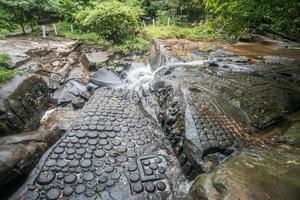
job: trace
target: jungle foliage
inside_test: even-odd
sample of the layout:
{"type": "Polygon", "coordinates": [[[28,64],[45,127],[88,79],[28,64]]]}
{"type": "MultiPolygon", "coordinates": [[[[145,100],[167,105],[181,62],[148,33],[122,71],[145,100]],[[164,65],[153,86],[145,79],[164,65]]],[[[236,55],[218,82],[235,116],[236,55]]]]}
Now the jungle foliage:
{"type": "Polygon", "coordinates": [[[295,37],[299,37],[300,27],[300,4],[298,0],[194,0],[0,0],[0,32],[9,32],[14,31],[18,26],[24,33],[28,27],[34,29],[38,24],[66,21],[76,25],[77,29],[87,32],[95,32],[100,36],[118,43],[125,41],[127,37],[132,37],[141,32],[142,24],[142,19],[151,23],[151,19],[156,18],[157,23],[163,27],[167,26],[192,27],[193,30],[198,27],[203,28],[203,24],[207,24],[217,32],[222,34],[225,37],[236,38],[242,34],[251,32],[260,29],[266,28],[295,37]]]}

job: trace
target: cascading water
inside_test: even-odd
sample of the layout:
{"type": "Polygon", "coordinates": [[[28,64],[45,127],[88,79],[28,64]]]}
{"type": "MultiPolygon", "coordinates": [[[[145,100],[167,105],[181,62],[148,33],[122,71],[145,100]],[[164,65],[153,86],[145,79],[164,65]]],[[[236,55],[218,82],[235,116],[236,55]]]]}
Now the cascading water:
{"type": "Polygon", "coordinates": [[[148,89],[150,81],[154,78],[154,71],[152,70],[150,65],[148,61],[146,64],[140,63],[134,63],[132,64],[130,69],[126,72],[128,83],[129,81],[128,86],[131,89],[136,89],[140,87],[143,87],[144,89],[148,89]]]}
{"type": "Polygon", "coordinates": [[[150,55],[145,58],[141,59],[136,59],[132,64],[130,68],[125,72],[128,83],[126,87],[137,90],[141,87],[145,90],[149,90],[149,85],[154,77],[156,72],[160,70],[162,68],[166,66],[168,66],[172,64],[178,63],[177,59],[169,55],[169,54],[165,48],[159,41],[155,41],[155,46],[154,50],[150,55]]]}

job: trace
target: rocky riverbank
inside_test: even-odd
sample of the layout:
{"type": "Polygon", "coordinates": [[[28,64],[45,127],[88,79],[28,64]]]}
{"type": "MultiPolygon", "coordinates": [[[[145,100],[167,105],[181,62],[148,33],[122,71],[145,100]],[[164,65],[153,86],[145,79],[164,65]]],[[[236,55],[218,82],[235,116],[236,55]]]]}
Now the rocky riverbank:
{"type": "MultiPolygon", "coordinates": [[[[124,58],[95,46],[88,46],[59,38],[45,39],[27,36],[1,40],[0,52],[8,52],[11,57],[11,64],[20,75],[1,88],[1,126],[2,137],[0,143],[2,187],[11,187],[16,179],[34,169],[23,186],[11,199],[23,198],[28,199],[89,199],[93,197],[100,199],[149,199],[280,199],[284,198],[293,199],[299,195],[299,179],[296,175],[300,168],[299,149],[299,119],[298,114],[300,98],[300,64],[298,59],[299,51],[298,44],[264,38],[248,43],[229,44],[225,43],[199,43],[182,40],[157,41],[147,56],[132,56],[124,58]],[[258,187],[266,184],[271,187],[258,187]],[[275,192],[273,188],[280,188],[275,192]]],[[[7,191],[2,197],[9,198],[7,191]]]]}

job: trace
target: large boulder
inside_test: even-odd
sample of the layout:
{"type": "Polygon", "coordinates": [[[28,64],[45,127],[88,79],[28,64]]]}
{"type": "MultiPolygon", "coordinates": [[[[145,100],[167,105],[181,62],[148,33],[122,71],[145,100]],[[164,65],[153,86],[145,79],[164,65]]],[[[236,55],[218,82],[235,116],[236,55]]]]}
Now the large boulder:
{"type": "Polygon", "coordinates": [[[283,133],[283,135],[278,138],[278,142],[281,143],[283,143],[295,146],[300,147],[300,122],[298,121],[296,122],[291,124],[283,133]]]}
{"type": "Polygon", "coordinates": [[[60,138],[60,133],[57,131],[32,131],[34,132],[29,132],[12,136],[8,136],[0,138],[0,185],[2,189],[0,193],[0,198],[2,199],[6,192],[7,187],[17,178],[18,178],[29,172],[34,166],[46,150],[60,138]]]}
{"type": "Polygon", "coordinates": [[[91,70],[96,68],[98,64],[99,65],[100,65],[108,61],[112,55],[111,53],[106,52],[102,51],[98,51],[98,52],[87,53],[83,55],[81,61],[86,68],[91,70]]]}
{"type": "Polygon", "coordinates": [[[38,127],[41,115],[48,107],[49,97],[48,88],[46,83],[40,76],[36,75],[29,75],[25,76],[20,76],[13,79],[0,89],[0,130],[1,136],[17,133],[24,131],[29,131],[34,130],[38,127]]]}
{"type": "Polygon", "coordinates": [[[114,72],[114,71],[107,68],[101,68],[92,76],[91,81],[94,84],[100,87],[112,87],[119,86],[123,84],[123,81],[118,73],[114,72]]]}
{"type": "Polygon", "coordinates": [[[90,98],[90,94],[88,90],[86,85],[83,83],[72,79],[68,81],[62,86],[62,87],[53,94],[53,101],[54,105],[59,106],[64,106],[72,103],[75,108],[80,108],[84,105],[85,101],[89,99],[90,98]]]}
{"type": "Polygon", "coordinates": [[[196,200],[200,199],[207,200],[233,200],[237,199],[250,200],[267,200],[298,199],[300,195],[300,159],[299,152],[287,152],[267,150],[263,150],[259,148],[253,149],[246,149],[239,155],[233,158],[227,162],[219,166],[213,173],[200,175],[195,181],[190,190],[190,200],[196,200]]]}

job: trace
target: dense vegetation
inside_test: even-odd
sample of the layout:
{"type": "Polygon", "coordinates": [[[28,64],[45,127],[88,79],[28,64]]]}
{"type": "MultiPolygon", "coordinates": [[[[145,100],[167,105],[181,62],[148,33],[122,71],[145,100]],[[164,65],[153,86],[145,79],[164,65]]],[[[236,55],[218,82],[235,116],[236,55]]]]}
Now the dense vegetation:
{"type": "MultiPolygon", "coordinates": [[[[253,32],[258,29],[280,32],[293,37],[298,37],[300,32],[300,4],[298,0],[263,0],[259,1],[255,0],[0,0],[0,33],[19,30],[25,33],[27,29],[35,29],[41,24],[59,22],[70,23],[74,25],[76,34],[89,34],[82,37],[96,35],[105,40],[112,42],[112,44],[127,44],[129,40],[133,40],[137,35],[144,35],[142,19],[149,24],[145,31],[149,34],[165,38],[175,37],[180,38],[186,38],[194,40],[225,38],[235,39],[245,33],[253,32]],[[152,19],[156,19],[156,27],[152,27],[152,19]]],[[[65,33],[65,35],[76,37],[72,31],[72,35],[65,33]]]]}
{"type": "Polygon", "coordinates": [[[103,2],[93,5],[95,6],[79,12],[77,16],[78,21],[81,26],[89,30],[98,33],[102,37],[108,40],[111,40],[115,42],[122,42],[127,36],[134,35],[139,23],[139,18],[142,14],[141,10],[133,6],[127,5],[121,2],[113,1],[106,1],[108,2],[103,2]]]}

